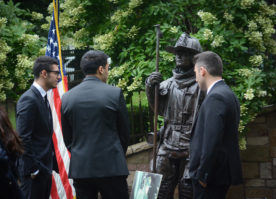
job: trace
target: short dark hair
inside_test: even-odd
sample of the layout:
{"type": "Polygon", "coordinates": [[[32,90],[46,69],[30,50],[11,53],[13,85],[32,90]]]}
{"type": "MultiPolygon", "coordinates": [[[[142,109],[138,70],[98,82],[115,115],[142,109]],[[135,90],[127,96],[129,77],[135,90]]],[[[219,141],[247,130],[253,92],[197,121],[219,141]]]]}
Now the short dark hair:
{"type": "Polygon", "coordinates": [[[219,55],[211,51],[208,51],[200,53],[196,55],[195,54],[193,61],[196,66],[197,63],[197,65],[205,67],[209,74],[213,76],[217,76],[222,77],[223,69],[223,64],[221,59],[219,55]]]}
{"type": "Polygon", "coordinates": [[[47,56],[41,56],[37,58],[34,64],[33,69],[33,73],[35,77],[35,78],[39,78],[40,74],[42,70],[51,71],[51,66],[55,64],[58,65],[58,61],[54,58],[47,56]]]}
{"type": "Polygon", "coordinates": [[[101,66],[105,67],[107,63],[108,55],[106,55],[103,51],[95,50],[90,50],[84,54],[81,59],[80,66],[82,71],[85,75],[92,74],[96,74],[98,68],[101,66]]]}

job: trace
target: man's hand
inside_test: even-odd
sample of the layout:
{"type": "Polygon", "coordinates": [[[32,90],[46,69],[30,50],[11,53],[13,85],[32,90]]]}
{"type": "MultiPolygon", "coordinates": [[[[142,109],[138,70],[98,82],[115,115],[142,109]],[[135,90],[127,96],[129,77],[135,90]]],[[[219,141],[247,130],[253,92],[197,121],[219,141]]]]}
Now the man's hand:
{"type": "Polygon", "coordinates": [[[206,188],[207,184],[199,180],[200,185],[204,188],[206,188]]]}
{"type": "Polygon", "coordinates": [[[36,171],[30,174],[31,178],[34,180],[37,176],[39,174],[39,170],[36,170],[36,171]]]}
{"type": "Polygon", "coordinates": [[[162,83],[163,77],[162,79],[162,74],[159,72],[155,72],[151,73],[151,74],[148,78],[148,83],[151,85],[155,85],[160,83],[161,81],[162,83]]]}

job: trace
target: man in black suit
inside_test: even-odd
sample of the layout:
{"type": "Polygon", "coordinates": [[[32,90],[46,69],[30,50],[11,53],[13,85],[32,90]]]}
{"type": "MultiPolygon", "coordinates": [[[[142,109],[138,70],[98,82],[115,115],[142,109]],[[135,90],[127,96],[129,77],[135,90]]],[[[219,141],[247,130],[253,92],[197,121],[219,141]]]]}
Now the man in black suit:
{"type": "Polygon", "coordinates": [[[85,53],[82,58],[80,65],[85,77],[81,83],[63,95],[62,100],[61,114],[63,135],[64,141],[66,146],[71,153],[71,158],[69,170],[69,177],[73,179],[77,197],[79,199],[96,199],[99,191],[104,199],[128,199],[128,188],[126,178],[129,174],[126,162],[125,155],[128,146],[129,134],[129,123],[125,101],[121,89],[110,85],[106,84],[110,59],[103,51],[92,50],[85,53]]]}
{"type": "Polygon", "coordinates": [[[238,129],[240,118],[240,108],[238,100],[235,95],[222,79],[223,64],[221,58],[215,53],[208,51],[199,54],[194,57],[196,80],[203,91],[207,91],[207,94],[200,108],[196,122],[193,128],[192,134],[193,134],[190,147],[190,175],[193,180],[194,198],[199,199],[220,199],[225,198],[227,192],[231,184],[238,184],[242,183],[242,173],[238,140],[238,129]]]}
{"type": "Polygon", "coordinates": [[[20,188],[28,199],[30,198],[49,199],[51,187],[51,175],[53,169],[57,170],[57,164],[52,141],[53,127],[51,111],[47,98],[47,91],[56,87],[59,79],[60,78],[57,60],[47,56],[41,56],[34,62],[33,71],[35,78],[34,82],[30,88],[20,98],[17,104],[16,127],[20,137],[22,140],[24,148],[24,154],[18,161],[18,168],[21,184],[20,188]]]}

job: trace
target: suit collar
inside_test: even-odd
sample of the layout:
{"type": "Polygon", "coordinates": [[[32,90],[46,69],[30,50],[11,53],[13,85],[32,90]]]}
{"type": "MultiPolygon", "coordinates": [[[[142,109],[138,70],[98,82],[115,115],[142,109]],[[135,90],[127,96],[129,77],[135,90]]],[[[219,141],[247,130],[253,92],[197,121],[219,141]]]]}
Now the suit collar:
{"type": "Polygon", "coordinates": [[[40,92],[33,84],[30,89],[32,90],[39,99],[43,100],[42,94],[40,92]]]}
{"type": "Polygon", "coordinates": [[[222,81],[222,79],[221,79],[214,81],[209,87],[207,90],[206,94],[208,95],[208,94],[215,84],[219,82],[220,81],[222,81]]]}
{"type": "Polygon", "coordinates": [[[44,98],[47,93],[48,92],[44,90],[38,83],[34,81],[32,85],[38,90],[43,98],[44,98]]]}
{"type": "Polygon", "coordinates": [[[86,77],[82,80],[85,81],[94,80],[102,82],[98,77],[94,76],[90,76],[86,77]]]}
{"type": "Polygon", "coordinates": [[[211,94],[213,90],[217,87],[221,85],[225,85],[225,84],[224,80],[219,80],[221,81],[216,82],[210,90],[209,92],[206,96],[206,97],[211,94]]]}

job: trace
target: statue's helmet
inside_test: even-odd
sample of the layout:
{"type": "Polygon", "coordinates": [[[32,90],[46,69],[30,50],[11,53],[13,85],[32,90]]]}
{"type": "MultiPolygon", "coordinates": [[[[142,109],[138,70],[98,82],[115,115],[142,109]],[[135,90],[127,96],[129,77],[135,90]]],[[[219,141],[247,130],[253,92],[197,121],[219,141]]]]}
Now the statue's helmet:
{"type": "Polygon", "coordinates": [[[198,39],[191,37],[186,33],[183,33],[177,41],[175,45],[176,46],[170,46],[166,47],[166,51],[171,53],[176,54],[177,51],[188,51],[192,52],[196,54],[202,52],[202,48],[200,44],[198,39]]]}

